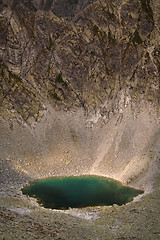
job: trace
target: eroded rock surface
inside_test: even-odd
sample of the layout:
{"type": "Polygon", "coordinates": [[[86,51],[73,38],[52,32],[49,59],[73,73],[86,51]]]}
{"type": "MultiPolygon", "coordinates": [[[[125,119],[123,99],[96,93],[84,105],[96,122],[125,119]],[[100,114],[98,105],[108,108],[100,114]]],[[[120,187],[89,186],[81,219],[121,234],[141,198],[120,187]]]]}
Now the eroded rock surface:
{"type": "Polygon", "coordinates": [[[160,50],[159,39],[159,26],[160,22],[159,11],[160,7],[158,1],[137,1],[132,2],[128,1],[123,1],[120,3],[116,1],[98,1],[89,5],[82,11],[81,11],[69,22],[61,18],[56,17],[52,12],[42,11],[36,9],[44,9],[44,7],[37,6],[35,0],[36,11],[26,5],[25,2],[14,1],[11,8],[1,5],[1,34],[2,36],[0,45],[1,61],[1,89],[2,93],[1,102],[1,111],[4,116],[14,111],[25,121],[30,121],[30,118],[38,119],[42,115],[41,110],[43,110],[48,102],[58,109],[69,109],[77,107],[81,107],[87,112],[100,110],[103,115],[108,116],[110,112],[121,111],[119,106],[122,98],[126,98],[125,102],[138,102],[144,99],[154,104],[159,116],[159,83],[160,63],[159,54],[160,50]],[[22,101],[17,102],[17,95],[22,99],[26,99],[25,105],[22,101]],[[6,89],[6,82],[9,86],[6,89]]]}

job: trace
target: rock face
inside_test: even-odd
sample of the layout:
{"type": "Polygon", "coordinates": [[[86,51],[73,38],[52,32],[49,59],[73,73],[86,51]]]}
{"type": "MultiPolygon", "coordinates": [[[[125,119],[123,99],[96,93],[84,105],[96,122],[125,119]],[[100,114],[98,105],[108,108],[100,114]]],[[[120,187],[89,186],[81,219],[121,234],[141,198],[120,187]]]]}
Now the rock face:
{"type": "Polygon", "coordinates": [[[35,12],[39,10],[50,11],[52,12],[59,17],[62,17],[68,20],[71,20],[75,15],[86,7],[90,4],[94,2],[95,0],[52,0],[32,0],[28,1],[24,0],[2,0],[1,2],[6,5],[9,6],[13,9],[15,9],[18,4],[21,3],[27,7],[30,10],[35,12]]]}
{"type": "MultiPolygon", "coordinates": [[[[120,111],[120,102],[123,91],[126,102],[130,101],[137,102],[143,99],[154,104],[159,115],[159,108],[160,94],[159,89],[160,55],[159,33],[160,17],[159,15],[160,5],[158,1],[141,0],[141,1],[103,1],[97,1],[85,8],[83,7],[89,2],[79,1],[34,1],[8,1],[11,7],[6,7],[5,4],[1,4],[1,14],[0,25],[1,37],[0,48],[1,70],[1,111],[2,115],[7,116],[11,113],[19,118],[29,122],[32,117],[36,120],[40,118],[47,102],[54,106],[57,109],[70,109],[76,107],[83,107],[87,112],[99,110],[108,117],[111,111],[120,111]],[[69,22],[62,18],[59,18],[52,13],[60,12],[56,6],[66,9],[65,4],[70,7],[75,4],[79,10],[84,9],[76,14],[74,13],[75,17],[69,22]],[[104,107],[104,103],[107,103],[107,107],[104,107]],[[109,106],[112,101],[113,107],[109,106]]],[[[66,10],[67,13],[59,14],[65,17],[70,10],[66,10]]]]}
{"type": "Polygon", "coordinates": [[[40,177],[57,174],[62,175],[91,173],[110,176],[125,182],[134,182],[139,181],[139,186],[146,186],[148,179],[153,179],[154,172],[152,165],[156,166],[156,174],[158,174],[159,145],[160,87],[160,4],[158,0],[112,1],[85,1],[81,0],[41,1],[34,0],[28,1],[15,0],[11,1],[3,0],[0,4],[0,31],[1,35],[0,42],[0,102],[2,153],[4,159],[9,158],[13,166],[21,171],[36,177],[40,177]],[[141,175],[146,177],[142,185],[140,183],[141,175]],[[43,167],[39,167],[40,161],[43,167]]]}

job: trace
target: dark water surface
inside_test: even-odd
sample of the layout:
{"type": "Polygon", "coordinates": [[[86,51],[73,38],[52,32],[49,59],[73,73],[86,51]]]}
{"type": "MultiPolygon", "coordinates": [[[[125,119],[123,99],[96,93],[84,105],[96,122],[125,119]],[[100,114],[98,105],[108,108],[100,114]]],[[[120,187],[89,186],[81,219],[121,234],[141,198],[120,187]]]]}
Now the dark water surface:
{"type": "Polygon", "coordinates": [[[120,183],[116,181],[104,177],[90,176],[83,176],[79,177],[61,177],[44,179],[36,181],[27,186],[22,189],[23,194],[33,197],[37,198],[39,204],[42,204],[45,208],[58,209],[68,209],[69,207],[74,208],[80,208],[90,206],[94,206],[111,205],[116,204],[121,205],[126,203],[132,201],[133,197],[143,193],[143,191],[124,186],[120,183]]]}

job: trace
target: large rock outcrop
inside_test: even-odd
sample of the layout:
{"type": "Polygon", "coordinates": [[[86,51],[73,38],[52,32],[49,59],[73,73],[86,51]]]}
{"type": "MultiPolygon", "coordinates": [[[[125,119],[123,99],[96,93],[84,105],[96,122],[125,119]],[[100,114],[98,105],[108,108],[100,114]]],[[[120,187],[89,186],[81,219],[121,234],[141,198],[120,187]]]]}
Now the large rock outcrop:
{"type": "Polygon", "coordinates": [[[100,110],[102,114],[108,116],[111,111],[121,111],[119,107],[123,92],[127,102],[131,101],[135,104],[143,99],[152,103],[157,109],[159,115],[159,83],[160,63],[159,26],[160,22],[159,11],[160,7],[158,1],[141,0],[132,2],[102,1],[97,1],[80,12],[69,22],[56,16],[50,12],[36,10],[41,9],[49,10],[49,8],[42,7],[46,1],[38,7],[36,1],[31,1],[32,5],[37,6],[35,11],[22,1],[13,1],[10,8],[1,5],[1,22],[0,26],[1,34],[0,52],[1,64],[1,112],[4,116],[12,114],[29,122],[31,118],[37,119],[40,118],[47,102],[48,102],[58,109],[70,109],[76,107],[83,107],[87,112],[100,110]],[[103,107],[105,102],[108,107],[103,107]]]}

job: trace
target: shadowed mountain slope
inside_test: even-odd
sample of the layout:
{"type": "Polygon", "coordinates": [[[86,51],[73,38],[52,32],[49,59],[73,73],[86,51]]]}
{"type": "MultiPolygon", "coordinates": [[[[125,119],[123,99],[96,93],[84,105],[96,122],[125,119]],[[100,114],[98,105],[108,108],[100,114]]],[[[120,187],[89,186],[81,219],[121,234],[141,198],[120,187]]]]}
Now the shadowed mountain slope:
{"type": "Polygon", "coordinates": [[[32,118],[36,119],[40,117],[43,110],[48,102],[57,109],[69,109],[77,107],[82,107],[87,112],[100,110],[102,114],[109,115],[111,111],[120,111],[120,104],[123,94],[127,102],[137,103],[143,99],[154,104],[159,116],[160,89],[159,87],[160,61],[159,24],[160,24],[159,9],[160,7],[158,1],[137,1],[132,2],[106,1],[98,1],[90,5],[81,12],[75,16],[71,23],[65,20],[57,17],[50,12],[40,11],[31,11],[23,4],[18,2],[14,2],[14,8],[1,7],[1,22],[0,26],[1,34],[0,50],[1,66],[1,112],[7,115],[14,112],[17,117],[26,121],[32,118]]]}

